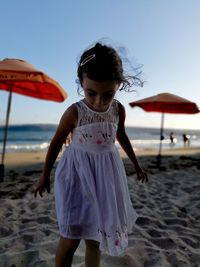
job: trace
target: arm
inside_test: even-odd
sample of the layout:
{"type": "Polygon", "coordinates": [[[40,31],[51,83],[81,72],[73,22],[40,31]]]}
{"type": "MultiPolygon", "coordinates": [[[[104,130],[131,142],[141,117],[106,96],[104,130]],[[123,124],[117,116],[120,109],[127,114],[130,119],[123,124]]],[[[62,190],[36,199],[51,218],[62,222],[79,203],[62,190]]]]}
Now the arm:
{"type": "Polygon", "coordinates": [[[76,126],[77,122],[77,116],[78,118],[77,111],[75,105],[71,105],[65,112],[62,117],[59,124],[55,134],[50,144],[46,157],[42,175],[40,178],[39,183],[35,191],[35,197],[37,196],[37,192],[40,192],[39,193],[42,198],[42,195],[45,190],[45,188],[49,194],[50,192],[50,174],[54,164],[61,149],[63,144],[65,141],[68,135],[73,129],[76,126]]]}
{"type": "Polygon", "coordinates": [[[129,139],[126,132],[125,127],[125,119],[126,117],[125,110],[121,103],[119,103],[119,121],[118,125],[117,134],[116,136],[119,143],[129,158],[132,162],[134,164],[138,179],[139,180],[143,181],[141,182],[148,181],[147,174],[143,171],[138,162],[136,156],[129,139]]]}

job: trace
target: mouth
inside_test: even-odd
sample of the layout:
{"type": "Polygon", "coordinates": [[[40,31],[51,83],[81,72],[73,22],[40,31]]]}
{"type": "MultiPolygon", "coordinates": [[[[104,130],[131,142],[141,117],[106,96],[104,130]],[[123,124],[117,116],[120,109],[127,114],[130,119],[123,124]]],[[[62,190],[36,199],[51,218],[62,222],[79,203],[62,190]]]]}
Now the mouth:
{"type": "Polygon", "coordinates": [[[108,108],[110,106],[106,105],[102,107],[101,105],[101,107],[93,106],[92,107],[93,110],[99,112],[105,112],[108,108]]]}

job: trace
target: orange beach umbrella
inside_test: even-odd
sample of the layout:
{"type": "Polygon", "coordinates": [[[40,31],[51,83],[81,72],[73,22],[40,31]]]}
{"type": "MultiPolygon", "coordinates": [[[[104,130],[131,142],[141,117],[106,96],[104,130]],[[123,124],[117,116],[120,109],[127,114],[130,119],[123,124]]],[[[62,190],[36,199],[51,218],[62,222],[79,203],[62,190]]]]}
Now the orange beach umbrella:
{"type": "Polygon", "coordinates": [[[196,103],[189,101],[189,100],[173,94],[167,93],[161,93],[156,95],[136,101],[128,103],[132,107],[139,107],[148,112],[158,112],[162,113],[161,125],[160,134],[160,144],[158,158],[158,163],[160,166],[161,160],[161,154],[163,135],[164,117],[164,113],[183,114],[195,114],[199,112],[200,112],[200,111],[196,103]]]}
{"type": "Polygon", "coordinates": [[[0,90],[5,90],[9,92],[8,104],[7,109],[5,128],[4,134],[2,155],[0,167],[0,180],[4,175],[4,160],[8,126],[10,110],[11,105],[12,93],[13,92],[27,96],[45,100],[60,102],[63,102],[67,98],[67,94],[61,86],[55,80],[50,77],[45,73],[37,69],[26,61],[18,59],[5,59],[0,62],[0,90]]]}
{"type": "Polygon", "coordinates": [[[40,99],[49,100],[58,102],[62,102],[66,99],[67,95],[63,88],[54,80],[46,74],[38,70],[33,66],[27,62],[23,60],[15,59],[5,59],[0,62],[0,90],[4,90],[40,99]]]}
{"type": "Polygon", "coordinates": [[[194,114],[199,112],[200,111],[196,104],[186,99],[176,95],[168,93],[161,93],[150,97],[146,98],[133,102],[129,103],[131,107],[133,107],[137,106],[143,109],[148,112],[160,112],[164,113],[185,114],[194,114]]]}

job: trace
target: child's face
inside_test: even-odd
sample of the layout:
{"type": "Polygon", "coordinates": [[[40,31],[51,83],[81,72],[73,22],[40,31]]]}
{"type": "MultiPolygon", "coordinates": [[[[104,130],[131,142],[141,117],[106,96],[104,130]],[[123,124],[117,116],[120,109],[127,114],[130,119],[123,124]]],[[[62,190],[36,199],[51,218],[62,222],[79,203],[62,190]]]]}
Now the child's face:
{"type": "Polygon", "coordinates": [[[85,96],[85,99],[89,107],[95,111],[99,112],[103,112],[107,110],[115,95],[120,85],[117,81],[99,82],[89,79],[86,75],[83,79],[82,84],[85,96]]]}

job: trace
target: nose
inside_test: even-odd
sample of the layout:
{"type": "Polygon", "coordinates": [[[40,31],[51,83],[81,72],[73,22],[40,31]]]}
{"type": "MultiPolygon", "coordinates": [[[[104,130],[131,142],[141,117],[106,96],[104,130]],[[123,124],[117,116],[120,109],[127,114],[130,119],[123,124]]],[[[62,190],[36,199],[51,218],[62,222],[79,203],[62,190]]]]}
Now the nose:
{"type": "Polygon", "coordinates": [[[97,95],[95,99],[95,104],[97,107],[101,107],[104,103],[103,97],[101,95],[97,95]]]}

